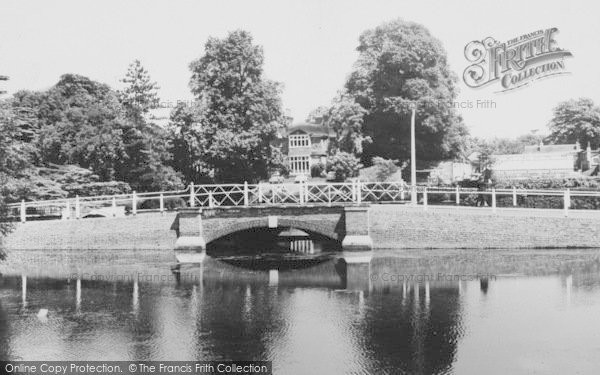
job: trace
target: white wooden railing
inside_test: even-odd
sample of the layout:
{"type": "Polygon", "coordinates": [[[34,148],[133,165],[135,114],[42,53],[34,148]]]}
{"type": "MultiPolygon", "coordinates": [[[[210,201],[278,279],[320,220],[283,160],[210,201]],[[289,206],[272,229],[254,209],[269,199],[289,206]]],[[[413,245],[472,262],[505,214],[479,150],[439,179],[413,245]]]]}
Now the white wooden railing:
{"type": "Polygon", "coordinates": [[[356,181],[340,183],[308,182],[293,184],[238,184],[190,185],[184,190],[137,193],[83,197],[38,201],[24,201],[8,205],[8,219],[24,221],[32,219],[75,219],[92,216],[114,216],[135,215],[141,212],[165,212],[181,207],[223,207],[273,205],[318,205],[374,203],[409,203],[412,196],[416,197],[415,201],[425,209],[431,205],[453,205],[457,206],[472,205],[475,201],[494,210],[501,208],[498,204],[498,197],[512,197],[512,207],[520,207],[519,197],[535,196],[558,197],[562,200],[562,208],[567,214],[572,205],[571,199],[577,197],[597,198],[600,206],[600,191],[563,190],[493,189],[482,191],[470,188],[446,188],[418,186],[414,192],[405,182],[366,182],[356,181]],[[470,197],[470,203],[465,202],[466,197],[470,197]]]}

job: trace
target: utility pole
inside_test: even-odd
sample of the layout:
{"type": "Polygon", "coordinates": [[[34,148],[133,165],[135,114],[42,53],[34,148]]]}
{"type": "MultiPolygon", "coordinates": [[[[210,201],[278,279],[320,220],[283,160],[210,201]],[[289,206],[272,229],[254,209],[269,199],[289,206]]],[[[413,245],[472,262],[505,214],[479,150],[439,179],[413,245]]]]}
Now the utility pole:
{"type": "Polygon", "coordinates": [[[410,107],[411,109],[411,170],[411,203],[415,205],[417,204],[416,176],[416,164],[415,125],[416,106],[415,103],[411,103],[410,107]]]}

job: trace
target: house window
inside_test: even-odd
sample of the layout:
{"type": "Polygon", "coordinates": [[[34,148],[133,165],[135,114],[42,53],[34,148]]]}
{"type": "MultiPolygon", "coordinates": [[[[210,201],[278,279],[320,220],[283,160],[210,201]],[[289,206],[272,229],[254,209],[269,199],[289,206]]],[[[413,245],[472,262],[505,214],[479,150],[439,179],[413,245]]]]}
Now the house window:
{"type": "Polygon", "coordinates": [[[309,156],[293,156],[289,158],[290,165],[290,169],[292,174],[308,174],[310,170],[309,160],[309,156]]]}
{"type": "Polygon", "coordinates": [[[291,148],[304,147],[310,146],[310,137],[306,134],[300,134],[298,135],[290,135],[289,138],[289,147],[291,148]]]}

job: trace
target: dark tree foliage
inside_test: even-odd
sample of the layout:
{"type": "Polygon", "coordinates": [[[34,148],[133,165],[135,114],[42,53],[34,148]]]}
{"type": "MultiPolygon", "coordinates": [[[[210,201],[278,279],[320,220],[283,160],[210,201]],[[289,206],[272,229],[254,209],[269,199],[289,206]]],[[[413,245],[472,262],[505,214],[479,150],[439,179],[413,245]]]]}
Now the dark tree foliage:
{"type": "Polygon", "coordinates": [[[552,143],[563,144],[579,142],[584,148],[589,142],[594,148],[600,146],[600,107],[596,106],[590,98],[581,98],[577,100],[573,99],[559,103],[553,112],[553,117],[549,125],[551,132],[549,139],[552,143]]]}
{"type": "MultiPolygon", "coordinates": [[[[11,101],[11,110],[14,116],[14,122],[19,131],[13,140],[27,144],[29,158],[37,168],[52,165],[76,165],[89,170],[99,178],[99,182],[124,181],[137,191],[172,189],[182,187],[179,175],[169,166],[171,155],[168,150],[168,138],[166,130],[146,120],[147,111],[155,107],[157,97],[155,85],[137,60],[131,66],[125,79],[126,86],[122,92],[116,92],[107,85],[93,81],[86,77],[72,74],[63,75],[57,84],[46,91],[40,92],[23,91],[16,93],[11,101]]],[[[16,195],[23,195],[32,197],[61,196],[61,192],[54,188],[36,173],[31,173],[29,178],[35,180],[33,186],[40,186],[36,191],[18,189],[16,195]]]]}
{"type": "Polygon", "coordinates": [[[457,157],[463,153],[468,132],[461,119],[455,112],[452,103],[456,96],[456,78],[449,68],[445,51],[440,41],[431,35],[425,27],[415,23],[396,20],[366,31],[360,36],[358,49],[359,57],[346,84],[347,93],[366,110],[363,129],[364,135],[372,138],[372,143],[366,145],[362,155],[365,162],[369,162],[374,155],[390,159],[407,160],[410,156],[410,103],[416,103],[416,123],[417,157],[432,160],[457,157]]]}
{"type": "Polygon", "coordinates": [[[267,177],[272,155],[271,141],[275,138],[277,124],[283,122],[279,84],[263,77],[263,67],[264,57],[262,47],[253,44],[252,36],[246,31],[234,31],[222,39],[210,38],[205,46],[205,55],[189,64],[192,73],[190,87],[198,102],[202,103],[200,115],[194,120],[193,134],[185,134],[187,145],[196,148],[190,153],[200,156],[200,162],[196,163],[195,170],[214,181],[225,182],[255,181],[267,177]]]}

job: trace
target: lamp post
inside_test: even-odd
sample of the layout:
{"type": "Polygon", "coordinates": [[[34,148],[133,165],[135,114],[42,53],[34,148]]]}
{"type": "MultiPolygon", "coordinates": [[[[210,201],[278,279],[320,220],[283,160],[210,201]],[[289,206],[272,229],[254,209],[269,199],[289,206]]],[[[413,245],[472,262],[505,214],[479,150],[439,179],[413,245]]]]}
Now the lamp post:
{"type": "Polygon", "coordinates": [[[414,102],[410,104],[411,114],[411,203],[415,205],[417,204],[416,177],[416,162],[415,129],[415,116],[416,106],[414,102]]]}

